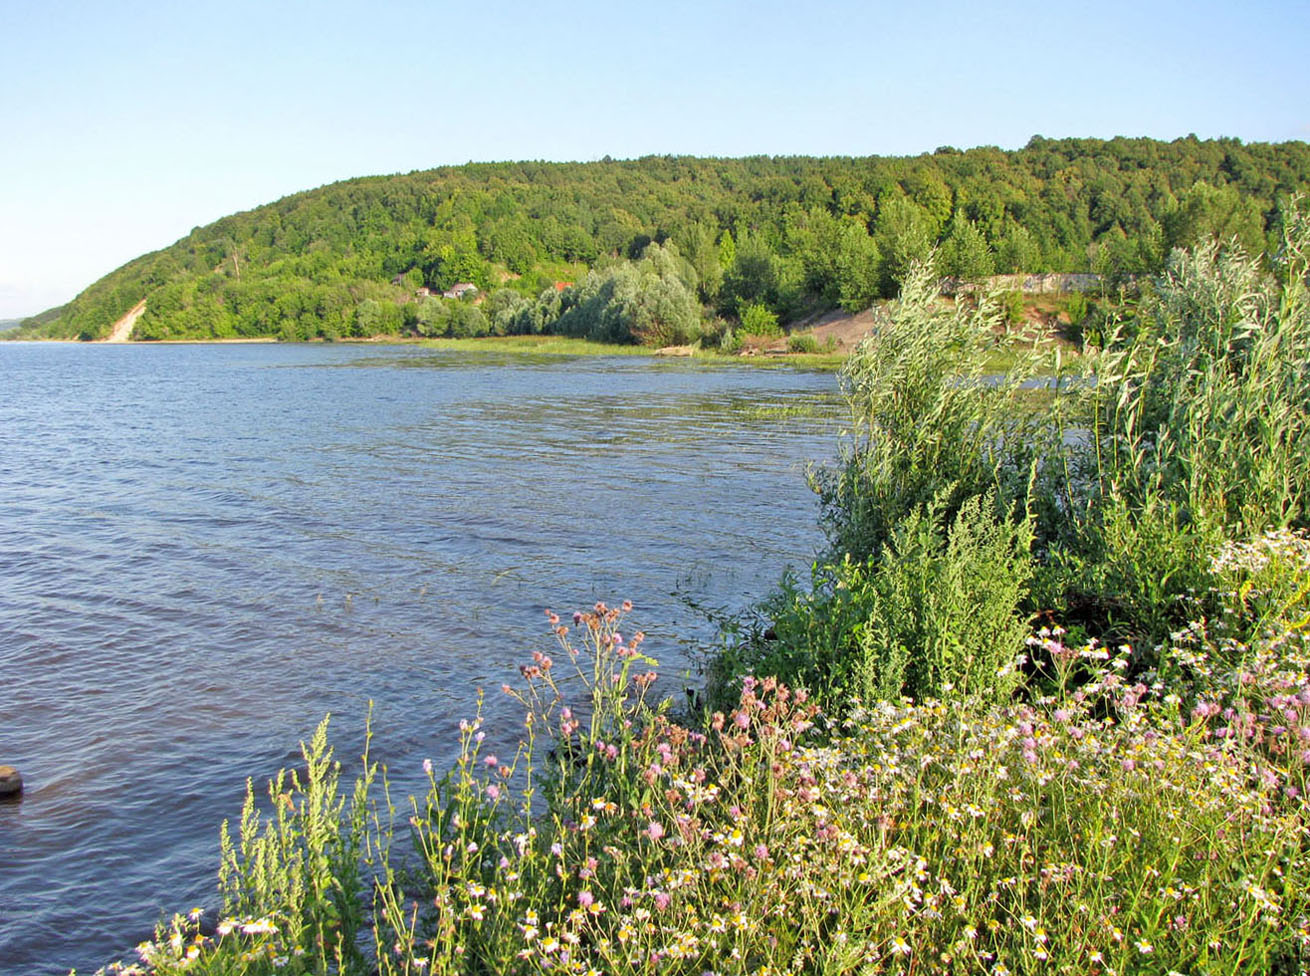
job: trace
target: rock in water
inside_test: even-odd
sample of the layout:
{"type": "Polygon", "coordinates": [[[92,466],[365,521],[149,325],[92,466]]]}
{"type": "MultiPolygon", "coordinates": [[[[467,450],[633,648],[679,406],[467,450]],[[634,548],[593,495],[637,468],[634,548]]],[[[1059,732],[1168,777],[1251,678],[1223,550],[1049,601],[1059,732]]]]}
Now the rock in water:
{"type": "Polygon", "coordinates": [[[22,792],[23,785],[21,775],[15,767],[6,765],[0,765],[0,797],[16,795],[22,792]]]}

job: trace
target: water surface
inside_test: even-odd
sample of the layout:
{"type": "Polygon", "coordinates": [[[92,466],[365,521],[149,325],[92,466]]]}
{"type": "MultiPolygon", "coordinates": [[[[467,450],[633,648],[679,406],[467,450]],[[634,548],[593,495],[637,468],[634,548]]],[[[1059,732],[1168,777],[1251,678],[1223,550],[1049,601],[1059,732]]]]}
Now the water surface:
{"type": "Polygon", "coordinates": [[[329,710],[339,756],[358,756],[368,701],[374,701],[374,756],[387,764],[399,795],[418,789],[422,759],[450,761],[458,719],[471,715],[478,686],[486,687],[489,726],[511,736],[517,715],[498,690],[533,649],[550,647],[543,614],[629,599],[672,693],[694,667],[686,645],[712,637],[712,628],[686,601],[734,610],[766,592],[786,564],[805,564],[821,541],[803,466],[832,455],[838,414],[831,375],[627,358],[505,357],[395,347],[242,345],[96,346],[7,343],[0,349],[0,761],[20,767],[28,787],[21,802],[0,805],[0,974],[86,972],[127,954],[165,912],[213,905],[218,823],[238,814],[247,776],[264,779],[295,757],[296,745],[329,710]]]}

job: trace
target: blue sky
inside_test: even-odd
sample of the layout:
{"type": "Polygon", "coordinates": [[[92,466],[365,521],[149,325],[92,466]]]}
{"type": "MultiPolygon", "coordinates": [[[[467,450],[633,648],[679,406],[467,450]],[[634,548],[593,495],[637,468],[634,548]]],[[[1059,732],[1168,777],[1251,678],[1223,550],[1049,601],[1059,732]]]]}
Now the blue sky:
{"type": "Polygon", "coordinates": [[[0,320],[65,302],[103,273],[227,214],[335,180],[478,160],[626,158],[651,153],[735,156],[748,154],[913,155],[944,145],[1020,147],[1032,136],[1234,136],[1247,141],[1310,140],[1310,4],[1303,0],[1078,3],[812,0],[806,3],[753,2],[574,3],[238,0],[201,5],[178,0],[0,0],[0,320]]]}

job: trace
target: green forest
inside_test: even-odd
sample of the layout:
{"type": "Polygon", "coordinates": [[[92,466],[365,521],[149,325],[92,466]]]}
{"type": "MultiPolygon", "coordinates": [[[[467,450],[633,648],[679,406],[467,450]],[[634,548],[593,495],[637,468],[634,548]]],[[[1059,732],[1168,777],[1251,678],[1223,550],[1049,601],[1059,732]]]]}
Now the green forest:
{"type": "Polygon", "coordinates": [[[1240,140],[1050,139],[1035,136],[1020,150],[941,148],[918,157],[707,159],[665,156],[583,163],[487,163],[339,182],[222,219],[105,276],[66,305],[26,320],[10,337],[102,339],[127,311],[147,300],[133,339],[271,337],[302,340],[388,335],[443,336],[550,333],[625,343],[725,342],[735,333],[766,330],[828,308],[858,309],[897,293],[908,268],[936,248],[939,272],[965,281],[1000,273],[1094,272],[1112,282],[1162,270],[1171,250],[1208,236],[1240,243],[1249,254],[1271,252],[1288,196],[1310,188],[1310,144],[1243,144],[1240,140]],[[448,299],[439,295],[460,282],[477,285],[476,298],[448,299]]]}

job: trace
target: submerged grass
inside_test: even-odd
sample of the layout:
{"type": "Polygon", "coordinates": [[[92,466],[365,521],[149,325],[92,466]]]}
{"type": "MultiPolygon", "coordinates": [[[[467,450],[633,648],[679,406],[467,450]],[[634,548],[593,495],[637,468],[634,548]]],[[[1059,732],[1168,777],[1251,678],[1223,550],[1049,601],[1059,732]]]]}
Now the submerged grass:
{"type": "Polygon", "coordinates": [[[541,335],[524,336],[490,336],[474,338],[445,338],[413,340],[415,344],[428,348],[467,352],[520,352],[547,355],[594,356],[652,356],[655,352],[648,347],[595,342],[583,339],[541,335]]]}
{"type": "Polygon", "coordinates": [[[467,338],[445,338],[423,339],[396,337],[382,337],[361,342],[381,341],[416,345],[427,348],[464,352],[572,356],[624,356],[681,359],[767,368],[797,368],[830,372],[836,372],[845,360],[845,355],[825,353],[810,354],[790,353],[784,355],[750,356],[722,353],[712,349],[694,348],[689,354],[680,356],[662,356],[658,350],[649,346],[598,342],[585,339],[546,335],[516,335],[467,338]]]}

